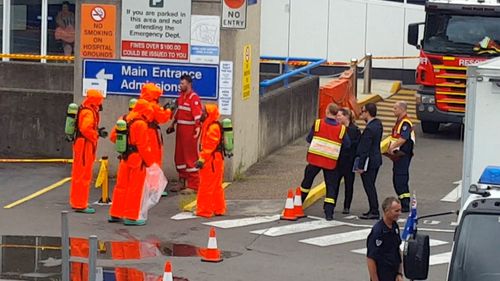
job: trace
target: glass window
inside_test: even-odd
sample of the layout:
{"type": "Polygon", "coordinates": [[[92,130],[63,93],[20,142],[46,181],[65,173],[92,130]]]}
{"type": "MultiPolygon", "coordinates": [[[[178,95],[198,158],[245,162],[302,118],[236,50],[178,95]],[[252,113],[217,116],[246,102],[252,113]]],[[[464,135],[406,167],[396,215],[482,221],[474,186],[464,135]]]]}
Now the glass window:
{"type": "Polygon", "coordinates": [[[41,1],[37,0],[11,0],[10,28],[11,32],[10,35],[11,39],[10,44],[11,53],[16,54],[40,54],[41,30],[41,1]]]}
{"type": "Polygon", "coordinates": [[[47,44],[47,55],[65,55],[69,56],[74,54],[75,26],[75,0],[70,1],[54,0],[50,0],[48,7],[48,21],[47,44]]]}
{"type": "Polygon", "coordinates": [[[490,17],[470,15],[428,14],[424,40],[424,50],[431,52],[443,52],[461,54],[475,54],[475,49],[483,39],[487,37],[500,44],[500,30],[498,27],[500,23],[500,19],[495,17],[490,17]]]}
{"type": "Polygon", "coordinates": [[[498,257],[498,249],[500,249],[500,240],[495,233],[500,233],[500,216],[493,214],[471,214],[465,216],[459,236],[456,242],[453,262],[450,267],[450,275],[448,280],[459,281],[495,281],[499,280],[500,272],[498,257]]]}

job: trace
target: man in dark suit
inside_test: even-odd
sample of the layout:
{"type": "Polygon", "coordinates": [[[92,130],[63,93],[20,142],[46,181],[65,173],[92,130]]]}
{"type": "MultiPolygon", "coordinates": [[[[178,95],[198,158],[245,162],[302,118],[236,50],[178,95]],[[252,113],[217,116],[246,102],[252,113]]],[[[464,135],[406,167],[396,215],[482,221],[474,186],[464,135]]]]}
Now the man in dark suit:
{"type": "Polygon", "coordinates": [[[375,184],[379,168],[382,164],[382,159],[380,147],[380,144],[383,132],[383,127],[381,121],[376,117],[377,111],[376,105],[372,103],[369,103],[362,107],[361,118],[367,122],[366,127],[361,135],[356,154],[359,159],[358,166],[353,168],[361,174],[363,185],[369,201],[369,211],[363,214],[360,218],[363,219],[380,219],[379,206],[375,184]]]}

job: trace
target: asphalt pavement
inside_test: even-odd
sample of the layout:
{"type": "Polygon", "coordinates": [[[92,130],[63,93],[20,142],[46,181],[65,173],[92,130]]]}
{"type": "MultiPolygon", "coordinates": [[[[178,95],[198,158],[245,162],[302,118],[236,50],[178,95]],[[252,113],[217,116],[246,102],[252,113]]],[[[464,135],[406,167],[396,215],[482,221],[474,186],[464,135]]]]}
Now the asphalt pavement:
{"type": "MultiPolygon", "coordinates": [[[[162,274],[165,260],[171,260],[175,275],[192,280],[367,280],[366,259],[363,253],[367,232],[374,221],[359,220],[356,216],[367,210],[367,200],[359,177],[356,178],[353,204],[350,216],[335,213],[335,222],[323,221],[322,202],[318,202],[304,212],[311,217],[295,222],[281,221],[276,218],[285,204],[287,189],[299,187],[303,174],[307,144],[301,139],[278,151],[249,169],[246,174],[230,185],[226,191],[228,210],[227,216],[208,219],[194,218],[188,214],[180,214],[179,204],[187,197],[171,194],[152,209],[146,226],[132,227],[107,222],[108,206],[96,206],[97,213],[93,215],[70,213],[70,236],[75,237],[87,237],[93,234],[106,243],[122,241],[140,241],[145,245],[183,244],[198,247],[206,247],[210,225],[216,227],[218,247],[225,252],[226,259],[221,263],[214,264],[201,263],[199,257],[181,257],[158,250],[154,254],[128,260],[99,259],[98,265],[106,267],[127,266],[158,276],[162,274]],[[173,216],[185,218],[174,220],[173,216]]],[[[463,143],[460,139],[460,128],[448,125],[435,135],[424,135],[417,128],[417,141],[410,174],[410,186],[417,194],[419,215],[430,214],[459,209],[459,202],[451,203],[439,201],[457,186],[456,182],[461,178],[463,143]]],[[[60,212],[68,209],[69,182],[38,197],[9,209],[0,209],[0,235],[60,236],[60,212]]],[[[70,166],[66,164],[0,164],[0,203],[4,206],[62,179],[70,175],[70,166]]],[[[421,223],[422,232],[429,234],[432,240],[431,253],[433,257],[429,280],[445,280],[447,266],[446,259],[452,245],[455,215],[427,219],[421,223]]],[[[392,186],[392,164],[385,158],[377,182],[379,200],[394,193],[392,186]]],[[[97,201],[100,196],[100,190],[91,188],[91,202],[97,201]]],[[[338,200],[343,202],[343,187],[338,200]]],[[[319,176],[314,184],[318,184],[323,180],[319,176]]]]}

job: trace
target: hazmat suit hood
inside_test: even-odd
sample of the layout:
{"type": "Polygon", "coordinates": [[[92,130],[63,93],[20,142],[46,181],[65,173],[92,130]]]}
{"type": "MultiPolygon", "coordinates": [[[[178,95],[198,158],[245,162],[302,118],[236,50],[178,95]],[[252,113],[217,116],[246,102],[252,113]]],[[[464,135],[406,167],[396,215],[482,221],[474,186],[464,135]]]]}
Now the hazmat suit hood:
{"type": "Polygon", "coordinates": [[[102,104],[104,98],[100,91],[99,90],[91,89],[90,89],[86,91],[87,95],[87,96],[83,102],[83,106],[87,107],[91,107],[95,109],[99,109],[99,108],[102,104]]]}
{"type": "Polygon", "coordinates": [[[149,102],[144,99],[139,99],[135,105],[133,110],[132,111],[136,117],[143,117],[147,120],[146,121],[150,122],[153,120],[154,116],[154,112],[153,108],[150,104],[149,102]]]}
{"type": "Polygon", "coordinates": [[[217,105],[215,104],[206,104],[204,109],[207,115],[207,116],[204,122],[205,122],[208,124],[210,124],[218,120],[220,116],[220,113],[217,105]]]}
{"type": "Polygon", "coordinates": [[[147,83],[142,87],[141,91],[140,98],[145,100],[149,102],[154,102],[152,101],[158,102],[159,98],[163,93],[162,89],[152,83],[147,83]]]}

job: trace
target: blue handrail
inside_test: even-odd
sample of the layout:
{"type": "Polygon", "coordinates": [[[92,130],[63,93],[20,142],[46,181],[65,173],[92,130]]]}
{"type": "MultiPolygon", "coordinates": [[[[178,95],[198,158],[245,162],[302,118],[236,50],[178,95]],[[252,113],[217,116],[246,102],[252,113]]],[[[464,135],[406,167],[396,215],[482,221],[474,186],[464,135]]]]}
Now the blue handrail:
{"type": "Polygon", "coordinates": [[[285,65],[287,65],[289,61],[308,61],[313,62],[305,66],[301,67],[289,72],[287,72],[277,77],[260,82],[260,93],[261,95],[265,93],[265,89],[270,86],[280,82],[284,80],[285,87],[288,87],[288,79],[293,76],[301,73],[306,71],[309,73],[310,70],[326,62],[326,59],[314,58],[303,58],[291,57],[293,58],[285,57],[261,57],[261,59],[266,60],[280,60],[285,61],[285,65]]]}

